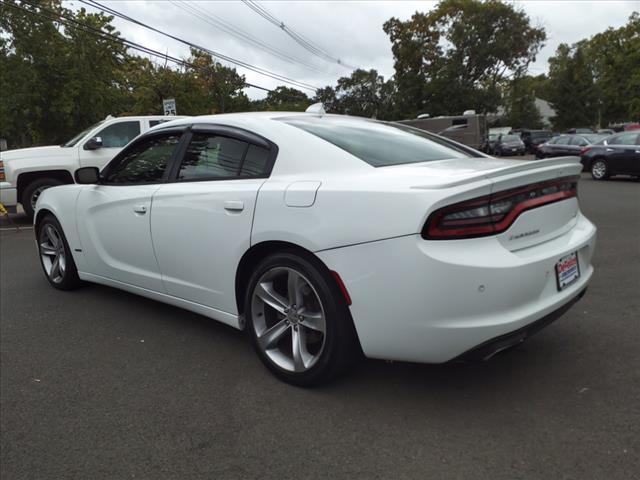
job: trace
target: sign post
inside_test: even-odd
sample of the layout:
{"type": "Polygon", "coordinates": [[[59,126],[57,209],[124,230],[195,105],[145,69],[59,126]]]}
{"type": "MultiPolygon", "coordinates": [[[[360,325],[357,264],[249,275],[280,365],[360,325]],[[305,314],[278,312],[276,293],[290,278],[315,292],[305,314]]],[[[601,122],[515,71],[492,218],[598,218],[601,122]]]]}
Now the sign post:
{"type": "Polygon", "coordinates": [[[172,99],[163,99],[163,105],[164,115],[169,116],[173,116],[177,115],[176,104],[175,99],[171,98],[172,99]]]}

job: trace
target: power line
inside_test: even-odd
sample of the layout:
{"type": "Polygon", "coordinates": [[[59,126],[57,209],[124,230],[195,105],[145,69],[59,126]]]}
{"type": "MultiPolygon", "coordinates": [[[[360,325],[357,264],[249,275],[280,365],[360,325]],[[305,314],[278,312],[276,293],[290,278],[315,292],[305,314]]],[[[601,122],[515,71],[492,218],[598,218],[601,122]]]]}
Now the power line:
{"type": "Polygon", "coordinates": [[[347,64],[339,58],[332,56],[319,46],[315,44],[310,40],[286,25],[285,23],[274,16],[262,6],[253,0],[242,0],[244,4],[266,20],[279,28],[289,36],[297,43],[310,52],[326,61],[333,63],[336,63],[350,70],[354,70],[356,67],[347,64]]]}
{"type": "Polygon", "coordinates": [[[221,18],[189,2],[168,0],[175,6],[199,19],[204,22],[235,37],[241,40],[252,44],[261,50],[266,52],[276,57],[293,64],[299,64],[309,70],[319,73],[326,73],[318,67],[306,61],[267,44],[249,33],[233,25],[221,18]]]}
{"type": "Polygon", "coordinates": [[[155,32],[196,49],[203,51],[228,62],[279,81],[293,85],[299,88],[310,90],[315,92],[318,87],[281,75],[236,59],[188,41],[158,29],[126,15],[110,7],[105,6],[94,0],[78,0],[82,3],[97,9],[155,32]]]}
{"type": "MultiPolygon", "coordinates": [[[[206,73],[211,73],[208,69],[199,66],[192,63],[153,49],[126,39],[98,29],[57,12],[45,8],[39,5],[22,0],[22,3],[37,8],[50,14],[52,16],[48,16],[42,13],[27,9],[19,5],[8,3],[7,0],[0,0],[5,5],[44,19],[56,21],[65,27],[74,28],[93,35],[104,40],[114,41],[134,50],[169,61],[176,64],[206,73]],[[60,18],[66,20],[61,22],[60,18]]],[[[244,86],[258,89],[269,92],[274,92],[270,89],[244,81],[244,86]]]]}

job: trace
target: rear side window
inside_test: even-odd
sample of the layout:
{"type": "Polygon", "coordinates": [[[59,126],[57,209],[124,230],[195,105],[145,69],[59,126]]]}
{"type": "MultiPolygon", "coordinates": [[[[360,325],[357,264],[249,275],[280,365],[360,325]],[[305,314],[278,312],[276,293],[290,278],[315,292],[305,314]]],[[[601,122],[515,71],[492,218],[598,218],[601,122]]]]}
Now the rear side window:
{"type": "Polygon", "coordinates": [[[569,144],[571,137],[567,136],[559,136],[561,137],[556,137],[556,139],[551,143],[558,145],[565,145],[569,144]]]}
{"type": "Polygon", "coordinates": [[[573,137],[570,142],[571,145],[580,146],[585,146],[589,144],[589,142],[583,137],[573,137]]]}
{"type": "Polygon", "coordinates": [[[435,142],[429,138],[429,134],[421,134],[420,130],[397,124],[381,122],[364,119],[324,116],[322,117],[286,117],[279,120],[308,132],[346,151],[372,166],[379,167],[457,158],[467,158],[470,156],[460,151],[435,142]]]}
{"type": "Polygon", "coordinates": [[[636,133],[626,133],[611,137],[610,137],[607,142],[610,145],[635,145],[637,140],[638,134],[636,133]]]}
{"type": "Polygon", "coordinates": [[[177,180],[194,180],[243,178],[258,177],[266,173],[269,156],[269,150],[237,139],[213,134],[204,134],[198,133],[193,135],[181,164],[177,180]]]}

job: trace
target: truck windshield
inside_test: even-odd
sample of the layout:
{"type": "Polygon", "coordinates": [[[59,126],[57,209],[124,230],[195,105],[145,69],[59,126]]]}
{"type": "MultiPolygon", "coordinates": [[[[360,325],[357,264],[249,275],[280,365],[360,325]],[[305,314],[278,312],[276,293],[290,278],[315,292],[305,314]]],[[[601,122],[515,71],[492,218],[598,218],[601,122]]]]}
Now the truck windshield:
{"type": "Polygon", "coordinates": [[[71,147],[75,146],[78,142],[92,130],[98,126],[99,125],[103,123],[103,121],[101,121],[84,130],[80,133],[73,137],[72,139],[65,143],[60,146],[64,147],[71,147]]]}

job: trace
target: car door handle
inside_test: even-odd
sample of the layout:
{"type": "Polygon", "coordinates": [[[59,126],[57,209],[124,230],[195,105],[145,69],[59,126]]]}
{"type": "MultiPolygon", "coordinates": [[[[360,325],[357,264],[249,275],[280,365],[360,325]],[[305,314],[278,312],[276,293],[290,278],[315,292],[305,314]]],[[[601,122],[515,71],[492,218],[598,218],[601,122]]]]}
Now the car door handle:
{"type": "Polygon", "coordinates": [[[242,211],[244,208],[244,203],[243,201],[235,200],[229,200],[224,202],[224,206],[225,210],[232,211],[242,211]]]}
{"type": "Polygon", "coordinates": [[[135,213],[142,214],[146,214],[147,210],[147,207],[144,205],[136,205],[132,208],[135,213]]]}

